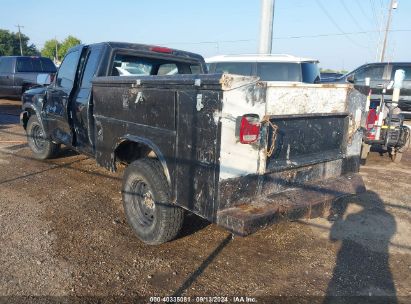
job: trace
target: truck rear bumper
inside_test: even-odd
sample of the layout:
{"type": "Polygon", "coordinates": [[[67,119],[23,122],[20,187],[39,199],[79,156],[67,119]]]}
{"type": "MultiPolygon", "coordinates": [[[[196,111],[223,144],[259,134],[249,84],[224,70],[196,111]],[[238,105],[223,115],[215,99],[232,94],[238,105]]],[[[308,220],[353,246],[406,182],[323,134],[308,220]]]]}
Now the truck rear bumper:
{"type": "Polygon", "coordinates": [[[335,200],[341,197],[361,193],[366,190],[362,179],[358,174],[350,174],[335,178],[324,180],[319,182],[304,184],[289,190],[262,197],[257,197],[252,203],[239,205],[218,211],[217,216],[217,223],[232,232],[241,236],[245,236],[257,231],[282,220],[293,220],[301,218],[314,218],[324,215],[335,200]]]}

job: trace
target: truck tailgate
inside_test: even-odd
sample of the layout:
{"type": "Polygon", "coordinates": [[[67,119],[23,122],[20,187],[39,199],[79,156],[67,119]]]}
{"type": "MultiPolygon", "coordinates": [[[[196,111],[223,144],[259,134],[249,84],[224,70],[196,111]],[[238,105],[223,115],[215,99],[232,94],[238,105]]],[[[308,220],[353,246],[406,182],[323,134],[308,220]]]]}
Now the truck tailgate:
{"type": "Polygon", "coordinates": [[[221,116],[222,135],[220,159],[219,196],[219,209],[217,213],[217,222],[228,229],[239,234],[245,235],[280,219],[295,218],[295,216],[313,216],[322,214],[332,201],[342,196],[359,193],[365,190],[361,177],[357,173],[359,169],[359,157],[362,139],[361,127],[364,123],[365,97],[349,85],[321,85],[271,82],[265,84],[257,83],[253,86],[236,88],[226,92],[221,116]],[[249,113],[259,116],[261,121],[261,137],[258,145],[247,145],[233,139],[238,128],[238,117],[249,113]]]}

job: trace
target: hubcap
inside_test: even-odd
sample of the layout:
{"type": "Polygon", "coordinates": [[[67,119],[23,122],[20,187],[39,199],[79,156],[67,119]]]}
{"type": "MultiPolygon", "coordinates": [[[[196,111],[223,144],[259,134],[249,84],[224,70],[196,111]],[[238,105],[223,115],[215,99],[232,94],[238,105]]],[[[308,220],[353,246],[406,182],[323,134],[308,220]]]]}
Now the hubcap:
{"type": "Polygon", "coordinates": [[[152,225],[154,221],[155,211],[155,202],[151,191],[149,186],[142,180],[138,180],[133,183],[131,187],[132,203],[133,210],[135,214],[137,219],[141,225],[147,227],[152,225]]]}
{"type": "Polygon", "coordinates": [[[45,148],[46,142],[45,137],[44,139],[44,134],[43,130],[40,125],[34,125],[32,129],[32,140],[34,145],[36,149],[41,151],[42,150],[45,148]]]}

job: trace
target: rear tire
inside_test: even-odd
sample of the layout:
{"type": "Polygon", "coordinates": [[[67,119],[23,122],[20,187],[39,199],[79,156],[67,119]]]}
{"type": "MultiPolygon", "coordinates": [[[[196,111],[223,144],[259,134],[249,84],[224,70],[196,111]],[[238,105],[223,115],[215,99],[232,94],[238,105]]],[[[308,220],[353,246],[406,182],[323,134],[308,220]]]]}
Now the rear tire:
{"type": "Polygon", "coordinates": [[[145,158],[131,163],[125,171],[123,179],[123,186],[122,193],[124,210],[129,223],[139,238],[144,242],[151,245],[155,245],[164,243],[173,239],[177,236],[181,229],[184,217],[184,210],[179,207],[170,204],[170,188],[162,169],[161,163],[157,160],[145,158]]]}
{"type": "Polygon", "coordinates": [[[45,132],[36,115],[35,114],[30,116],[27,124],[26,131],[28,144],[33,153],[34,157],[37,159],[44,160],[56,156],[59,150],[59,145],[54,143],[51,141],[45,138],[45,132]]]}

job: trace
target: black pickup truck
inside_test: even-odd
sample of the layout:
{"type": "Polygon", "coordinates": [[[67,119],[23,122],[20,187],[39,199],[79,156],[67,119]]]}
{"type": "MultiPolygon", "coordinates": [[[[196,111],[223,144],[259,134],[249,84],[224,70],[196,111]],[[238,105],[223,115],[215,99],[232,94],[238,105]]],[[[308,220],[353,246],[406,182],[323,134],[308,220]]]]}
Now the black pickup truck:
{"type": "Polygon", "coordinates": [[[27,133],[29,145],[35,157],[45,159],[57,155],[60,143],[94,158],[98,164],[110,170],[116,170],[120,164],[125,165],[122,192],[124,208],[128,221],[140,239],[149,244],[157,244],[173,239],[181,229],[185,209],[218,224],[240,235],[246,235],[284,218],[315,217],[323,214],[336,198],[365,190],[358,173],[365,97],[348,85],[281,84],[260,82],[258,78],[226,74],[206,74],[205,60],[199,55],[162,47],[121,43],[101,43],[74,47],[65,57],[53,84],[47,87],[29,90],[24,94],[21,121],[27,133]]]}

